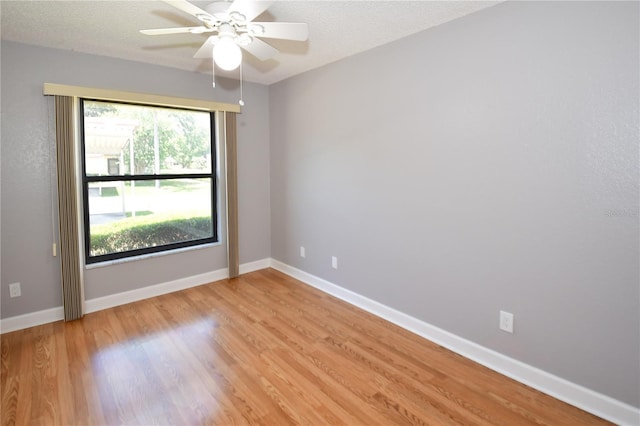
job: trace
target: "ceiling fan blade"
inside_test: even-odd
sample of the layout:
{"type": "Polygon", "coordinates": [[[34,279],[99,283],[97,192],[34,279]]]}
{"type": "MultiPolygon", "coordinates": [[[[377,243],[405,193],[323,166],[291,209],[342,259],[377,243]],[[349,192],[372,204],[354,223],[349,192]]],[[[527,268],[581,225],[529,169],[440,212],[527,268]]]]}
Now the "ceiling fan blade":
{"type": "Polygon", "coordinates": [[[284,39],[300,41],[305,41],[308,37],[308,27],[306,23],[295,23],[273,22],[255,22],[249,25],[250,33],[257,37],[266,38],[284,39]],[[252,26],[261,27],[265,30],[261,33],[257,32],[252,32],[251,30],[252,26]]]}
{"type": "Polygon", "coordinates": [[[275,2],[271,1],[240,0],[235,0],[228,9],[228,13],[234,12],[238,12],[245,16],[245,21],[247,23],[251,21],[262,13],[271,6],[275,2]]]}
{"type": "Polygon", "coordinates": [[[187,13],[201,20],[198,15],[211,17],[211,15],[202,9],[185,0],[162,0],[170,5],[187,13]]]}
{"type": "Polygon", "coordinates": [[[254,38],[252,42],[245,46],[241,47],[257,58],[263,61],[270,59],[278,53],[278,50],[268,44],[260,39],[254,38]]]}
{"type": "Polygon", "coordinates": [[[193,57],[196,58],[212,58],[213,56],[213,46],[212,39],[218,36],[210,36],[203,44],[193,57]]]}
{"type": "Polygon", "coordinates": [[[200,26],[198,27],[184,27],[170,28],[154,29],[140,30],[140,33],[147,35],[163,35],[168,34],[191,33],[197,34],[214,31],[204,26],[200,26]]]}

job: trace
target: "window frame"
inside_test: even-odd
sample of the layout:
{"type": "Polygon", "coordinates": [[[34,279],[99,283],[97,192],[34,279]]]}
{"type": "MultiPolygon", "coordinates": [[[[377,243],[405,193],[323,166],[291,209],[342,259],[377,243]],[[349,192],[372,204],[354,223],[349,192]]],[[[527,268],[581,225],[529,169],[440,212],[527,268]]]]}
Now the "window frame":
{"type": "Polygon", "coordinates": [[[151,254],[170,252],[174,250],[211,244],[220,242],[218,231],[219,216],[217,195],[218,181],[218,149],[215,111],[186,107],[161,105],[135,101],[128,101],[110,100],[80,96],[79,101],[79,141],[80,167],[81,175],[80,179],[82,199],[82,216],[84,243],[84,256],[86,265],[92,265],[115,260],[128,259],[151,254]],[[210,132],[211,168],[210,173],[137,174],[130,174],[95,176],[88,176],[86,171],[85,128],[84,105],[85,101],[138,106],[154,108],[173,109],[181,111],[190,111],[209,114],[210,132]],[[89,184],[96,182],[141,182],[153,180],[165,180],[186,179],[211,179],[211,216],[212,236],[185,241],[94,256],[90,255],[91,248],[89,202],[89,184]]]}

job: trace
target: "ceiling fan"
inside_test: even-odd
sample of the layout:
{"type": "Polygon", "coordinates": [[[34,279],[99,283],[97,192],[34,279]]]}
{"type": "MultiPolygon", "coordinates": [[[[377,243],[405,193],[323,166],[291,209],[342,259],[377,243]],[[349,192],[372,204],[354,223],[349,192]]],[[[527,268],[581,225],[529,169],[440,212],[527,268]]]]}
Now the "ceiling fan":
{"type": "Polygon", "coordinates": [[[272,58],[279,51],[260,38],[267,38],[305,41],[308,36],[307,23],[263,22],[253,22],[254,19],[270,7],[275,2],[271,1],[239,0],[213,2],[203,9],[185,0],[162,0],[172,6],[196,18],[202,24],[198,26],[141,30],[141,34],[152,35],[160,35],[184,33],[200,34],[213,33],[196,53],[193,58],[212,58],[217,66],[228,71],[236,68],[242,63],[242,54],[240,47],[262,61],[272,58]]]}

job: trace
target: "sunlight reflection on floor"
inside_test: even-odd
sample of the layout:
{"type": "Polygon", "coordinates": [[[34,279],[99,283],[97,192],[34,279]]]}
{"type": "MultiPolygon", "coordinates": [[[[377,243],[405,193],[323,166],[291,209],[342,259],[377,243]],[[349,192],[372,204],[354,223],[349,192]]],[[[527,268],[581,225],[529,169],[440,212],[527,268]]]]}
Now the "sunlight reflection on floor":
{"type": "MultiPolygon", "coordinates": [[[[211,394],[208,389],[218,376],[214,366],[219,356],[213,346],[209,345],[205,353],[194,354],[191,350],[192,345],[202,349],[203,340],[213,340],[218,325],[212,318],[204,318],[165,332],[161,331],[135,336],[98,348],[91,358],[91,367],[101,399],[106,403],[105,411],[106,420],[110,420],[108,412],[117,417],[116,421],[126,423],[134,422],[138,424],[157,423],[179,424],[208,423],[220,415],[221,408],[219,403],[211,394]],[[209,362],[203,363],[197,362],[191,363],[183,361],[194,357],[209,362]]],[[[219,383],[213,383],[220,390],[219,383]]]]}

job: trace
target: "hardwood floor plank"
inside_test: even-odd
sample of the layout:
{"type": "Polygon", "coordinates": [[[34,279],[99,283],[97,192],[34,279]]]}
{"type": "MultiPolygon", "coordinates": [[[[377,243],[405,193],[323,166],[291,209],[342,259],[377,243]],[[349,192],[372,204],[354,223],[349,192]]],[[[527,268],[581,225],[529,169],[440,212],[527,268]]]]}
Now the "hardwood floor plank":
{"type": "MultiPolygon", "coordinates": [[[[274,351],[274,362],[279,370],[279,374],[297,388],[299,393],[318,411],[328,424],[357,424],[363,421],[363,417],[358,417],[351,406],[342,398],[335,398],[335,388],[324,381],[319,371],[315,371],[306,366],[302,365],[291,350],[284,348],[274,351]]],[[[360,414],[364,417],[364,412],[360,414]]]]}
{"type": "MultiPolygon", "coordinates": [[[[64,349],[67,353],[69,357],[75,358],[77,362],[73,363],[69,363],[69,368],[66,373],[69,383],[69,388],[61,393],[67,392],[71,394],[72,408],[72,412],[77,413],[78,418],[89,418],[90,414],[89,407],[91,403],[87,401],[92,398],[93,393],[91,385],[87,386],[85,382],[86,378],[91,376],[85,374],[89,360],[86,345],[80,344],[84,339],[84,332],[82,328],[82,322],[78,321],[73,321],[68,324],[69,326],[63,328],[63,332],[58,335],[62,341],[60,345],[60,349],[64,349]],[[85,388],[90,391],[86,393],[82,391],[85,388]]],[[[97,423],[97,418],[93,421],[97,423]]],[[[71,423],[76,425],[76,422],[71,423]]]]}
{"type": "Polygon", "coordinates": [[[2,425],[16,424],[17,418],[18,417],[17,410],[20,388],[20,376],[14,376],[4,380],[2,388],[2,425]]]}
{"type": "Polygon", "coordinates": [[[345,352],[356,361],[365,365],[371,370],[385,378],[386,382],[378,381],[376,385],[383,389],[387,390],[387,394],[401,393],[405,399],[418,407],[418,411],[425,410],[441,422],[459,424],[476,424],[477,422],[472,420],[474,416],[467,409],[461,412],[457,406],[433,391],[428,385],[437,375],[421,372],[417,369],[399,368],[395,360],[387,357],[380,358],[375,357],[351,342],[336,343],[344,348],[345,352]]]}
{"type": "Polygon", "coordinates": [[[608,423],[492,371],[390,323],[272,269],[267,269],[87,315],[81,320],[68,323],[58,322],[2,335],[0,345],[1,425],[141,425],[158,424],[177,425],[290,424],[329,425],[450,424],[479,425],[603,425],[608,423]]]}

